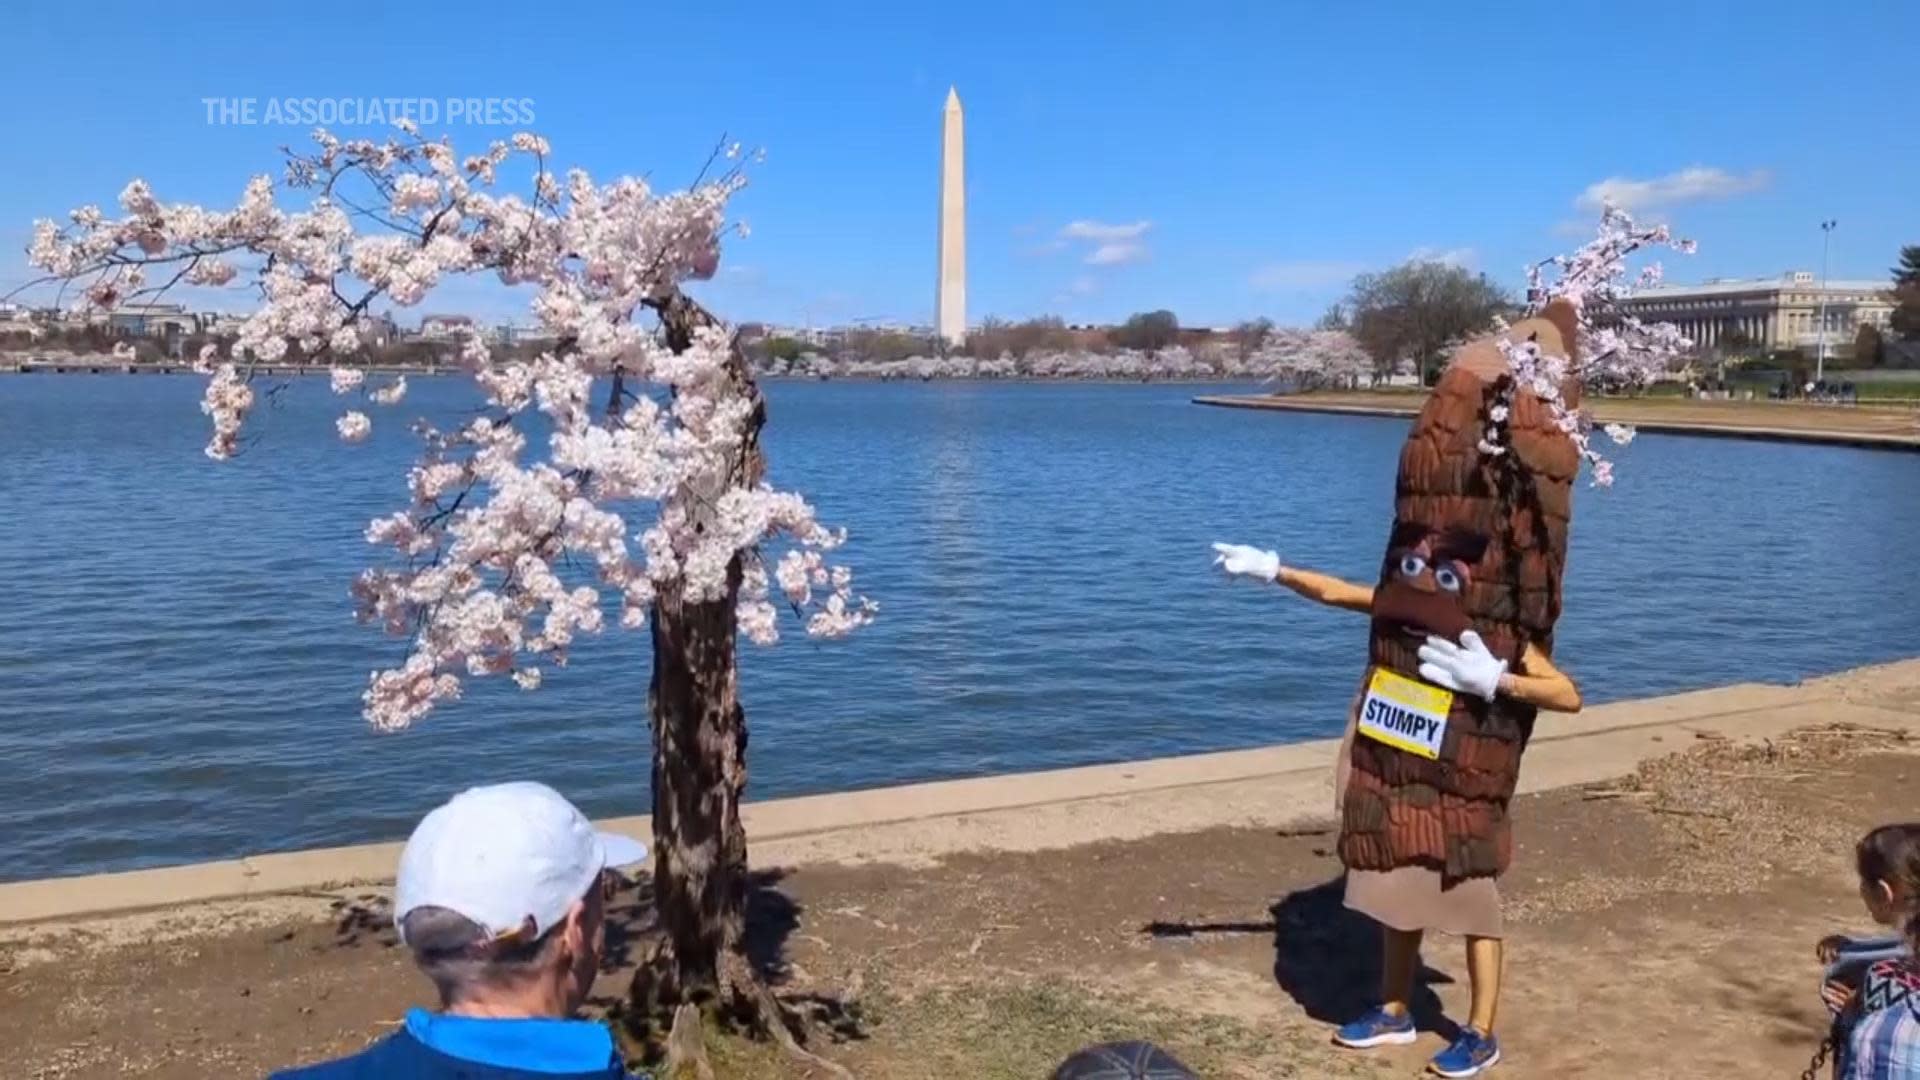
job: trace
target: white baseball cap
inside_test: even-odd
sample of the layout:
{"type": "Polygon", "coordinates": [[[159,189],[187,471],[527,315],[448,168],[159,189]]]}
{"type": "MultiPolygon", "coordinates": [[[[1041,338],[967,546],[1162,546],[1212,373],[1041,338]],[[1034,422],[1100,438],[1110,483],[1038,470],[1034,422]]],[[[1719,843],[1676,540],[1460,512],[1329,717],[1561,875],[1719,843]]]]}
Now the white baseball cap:
{"type": "Polygon", "coordinates": [[[589,819],[551,787],[535,782],[513,782],[467,789],[425,816],[410,836],[400,858],[393,898],[396,926],[414,909],[431,906],[452,910],[499,936],[520,930],[531,917],[538,937],[563,920],[572,906],[588,893],[604,869],[638,864],[646,858],[646,847],[627,836],[595,831],[589,819]]]}

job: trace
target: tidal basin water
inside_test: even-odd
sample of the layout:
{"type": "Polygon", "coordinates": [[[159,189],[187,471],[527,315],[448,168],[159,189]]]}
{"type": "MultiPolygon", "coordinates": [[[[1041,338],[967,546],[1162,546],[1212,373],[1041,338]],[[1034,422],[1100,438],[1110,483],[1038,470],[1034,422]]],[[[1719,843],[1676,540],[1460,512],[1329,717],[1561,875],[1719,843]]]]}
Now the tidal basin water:
{"type": "MultiPolygon", "coordinates": [[[[1370,581],[1384,545],[1401,420],[1211,410],[1189,404],[1195,386],[775,383],[770,387],[773,478],[812,495],[825,518],[853,530],[844,556],[883,611],[877,624],[848,642],[812,643],[793,625],[780,647],[744,651],[752,796],[766,797],[1260,745],[1336,734],[1366,653],[1364,618],[1316,608],[1284,591],[1226,583],[1208,566],[1210,540],[1271,544],[1292,562],[1370,581]]],[[[376,435],[360,447],[337,442],[324,380],[304,379],[256,415],[257,442],[226,466],[207,461],[194,377],[0,377],[0,575],[9,619],[0,660],[0,880],[110,870],[402,836],[421,812],[463,785],[524,776],[550,781],[597,815],[648,810],[645,637],[611,630],[530,694],[491,679],[405,734],[377,735],[358,716],[366,673],[401,656],[401,643],[353,623],[346,585],[375,552],[360,539],[367,518],[402,505],[412,415],[449,418],[474,403],[463,382],[420,379],[402,407],[375,411],[376,435]]],[[[1913,653],[1920,643],[1920,459],[1903,454],[1647,435],[1621,453],[1616,487],[1578,492],[1559,659],[1598,701],[1750,680],[1787,680],[1913,653]]]]}

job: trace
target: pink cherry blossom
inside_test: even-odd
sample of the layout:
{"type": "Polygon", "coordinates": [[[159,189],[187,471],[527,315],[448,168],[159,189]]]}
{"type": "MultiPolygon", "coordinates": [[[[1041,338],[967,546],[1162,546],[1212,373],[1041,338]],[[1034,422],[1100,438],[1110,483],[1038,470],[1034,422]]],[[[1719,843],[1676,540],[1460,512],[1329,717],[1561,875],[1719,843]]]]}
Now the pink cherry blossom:
{"type": "Polygon", "coordinates": [[[367,393],[369,400],[376,404],[387,406],[399,403],[405,396],[408,388],[406,378],[402,375],[395,378],[393,382],[384,387],[367,393]]]}
{"type": "MultiPolygon", "coordinates": [[[[778,566],[779,588],[814,637],[843,635],[871,622],[878,607],[854,592],[851,571],[824,561],[846,536],[821,524],[801,495],[739,480],[738,467],[758,401],[733,375],[730,332],[714,326],[676,353],[650,323],[649,306],[717,270],[729,199],[745,182],[737,170],[684,191],[658,191],[641,178],[597,182],[583,171],[553,172],[547,140],[526,132],[465,158],[404,122],[393,140],[344,139],[316,131],[314,150],[289,156],[284,186],[256,175],[228,211],[164,202],[140,179],[121,191],[119,218],[82,206],[62,224],[36,222],[28,249],[33,263],[56,277],[81,280],[86,301],[104,305],[147,294],[144,266],[180,267],[195,284],[228,284],[247,266],[263,303],[245,318],[226,361],[210,346],[195,365],[210,374],[202,406],[214,425],[208,456],[230,458],[255,397],[247,382],[253,365],[276,362],[293,351],[331,363],[330,389],[392,406],[406,395],[405,378],[367,392],[364,371],[338,362],[359,349],[369,312],[421,303],[446,282],[473,275],[531,288],[531,315],[559,344],[531,361],[497,364],[479,334],[463,335],[459,357],[489,404],[454,432],[418,427],[423,452],[407,477],[408,505],[368,522],[364,536],[388,561],[359,575],[350,588],[358,618],[412,642],[399,666],[373,673],[363,699],[367,720],[384,729],[404,727],[460,694],[464,678],[506,674],[528,690],[540,684],[543,664],[564,665],[576,639],[603,631],[608,604],[618,601],[622,627],[645,628],[654,598],[669,587],[699,601],[727,596],[733,567],[740,570],[736,615],[742,634],[763,645],[780,638],[767,564],[778,566]]],[[[357,409],[336,419],[341,439],[365,440],[372,423],[357,409]]]]}
{"type": "Polygon", "coordinates": [[[201,409],[212,421],[213,435],[205,449],[206,455],[215,460],[227,460],[237,450],[239,433],[247,413],[254,403],[254,394],[232,364],[222,364],[214,369],[203,396],[201,409]]]}
{"type": "MultiPolygon", "coordinates": [[[[1695,248],[1690,240],[1674,240],[1666,226],[1637,227],[1627,212],[1609,205],[1604,209],[1597,237],[1571,255],[1547,259],[1529,269],[1529,302],[1535,313],[1557,298],[1572,302],[1579,318],[1579,361],[1544,354],[1536,342],[1500,341],[1512,374],[1489,412],[1495,426],[1480,444],[1484,453],[1504,450],[1504,435],[1500,428],[1516,387],[1525,387],[1549,407],[1557,426],[1569,435],[1583,459],[1591,465],[1593,485],[1605,487],[1613,483],[1613,466],[1591,444],[1592,418],[1585,412],[1567,405],[1561,388],[1572,379],[1601,390],[1641,387],[1670,370],[1690,344],[1671,324],[1647,324],[1619,310],[1619,302],[1631,294],[1626,267],[1627,257],[1650,246],[1666,246],[1690,254],[1695,248]]],[[[1628,445],[1634,436],[1633,429],[1613,423],[1604,430],[1617,445],[1628,445]]],[[[1657,283],[1661,274],[1657,264],[1640,272],[1641,284],[1657,283]]]]}
{"type": "Polygon", "coordinates": [[[365,379],[365,372],[359,369],[340,367],[334,367],[329,371],[331,392],[337,395],[344,395],[360,387],[365,379]]]}
{"type": "Polygon", "coordinates": [[[371,427],[369,417],[358,411],[348,411],[336,420],[336,426],[340,439],[352,443],[364,441],[370,435],[371,427]]]}

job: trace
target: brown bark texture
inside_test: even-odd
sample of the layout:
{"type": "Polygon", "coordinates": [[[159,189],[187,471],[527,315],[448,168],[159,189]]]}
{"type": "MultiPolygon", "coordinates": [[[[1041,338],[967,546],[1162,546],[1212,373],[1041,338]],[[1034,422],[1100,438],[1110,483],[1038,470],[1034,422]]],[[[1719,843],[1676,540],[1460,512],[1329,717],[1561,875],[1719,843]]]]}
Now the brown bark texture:
{"type": "MultiPolygon", "coordinates": [[[[1529,643],[1550,655],[1558,615],[1578,452],[1543,400],[1514,384],[1503,355],[1492,338],[1462,347],[1416,419],[1402,450],[1396,483],[1394,524],[1375,597],[1368,666],[1419,678],[1418,648],[1427,633],[1457,641],[1468,628],[1477,632],[1491,651],[1515,669],[1529,643]],[[1505,394],[1511,412],[1499,425],[1508,453],[1492,457],[1479,449],[1493,406],[1505,394]],[[1463,568],[1457,593],[1435,583],[1442,564],[1463,568]],[[1404,571],[1409,553],[1426,569],[1411,575],[1404,571]]],[[[1363,736],[1352,739],[1339,851],[1349,869],[1384,871],[1406,865],[1427,866],[1451,880],[1498,875],[1510,866],[1512,842],[1508,809],[1537,710],[1503,696],[1491,702],[1455,693],[1438,757],[1430,759],[1363,736]]],[[[1573,311],[1558,306],[1511,329],[1516,341],[1533,334],[1546,351],[1564,355],[1574,342],[1573,311]]]]}
{"type": "MultiPolygon", "coordinates": [[[[654,746],[652,767],[655,905],[664,943],[654,965],[652,992],[657,1003],[715,1006],[746,988],[726,986],[732,973],[754,978],[742,952],[748,884],[747,846],[738,808],[746,786],[748,729],[739,696],[735,609],[743,572],[740,555],[729,566],[727,594],[713,601],[692,601],[677,587],[661,587],[650,618],[653,664],[648,700],[654,746]]],[[[757,436],[766,414],[743,358],[736,347],[728,370],[741,391],[757,401],[734,479],[739,484],[757,484],[765,470],[757,436]]],[[[691,299],[676,293],[657,307],[669,345],[677,351],[687,347],[695,331],[715,320],[691,299]]]]}

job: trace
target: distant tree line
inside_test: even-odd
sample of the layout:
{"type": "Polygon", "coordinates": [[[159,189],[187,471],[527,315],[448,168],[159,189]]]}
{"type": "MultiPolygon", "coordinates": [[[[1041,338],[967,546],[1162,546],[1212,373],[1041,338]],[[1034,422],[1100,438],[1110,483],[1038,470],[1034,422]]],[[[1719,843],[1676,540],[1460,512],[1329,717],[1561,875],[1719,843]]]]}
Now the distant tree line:
{"type": "MultiPolygon", "coordinates": [[[[91,356],[132,353],[124,362],[147,365],[192,364],[207,344],[216,345],[224,354],[233,344],[234,336],[203,333],[178,334],[166,338],[145,336],[103,325],[55,326],[40,327],[38,335],[29,340],[8,338],[0,346],[12,351],[34,354],[64,354],[91,356]]],[[[409,338],[365,346],[344,361],[336,354],[329,354],[323,363],[418,369],[458,366],[459,341],[409,338]]],[[[529,341],[489,345],[494,364],[532,360],[552,344],[529,341]]],[[[310,362],[296,339],[276,365],[295,366],[310,362]]]]}

